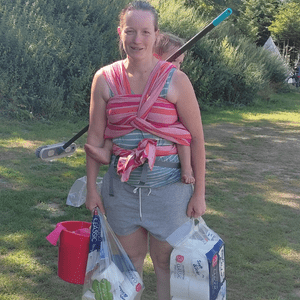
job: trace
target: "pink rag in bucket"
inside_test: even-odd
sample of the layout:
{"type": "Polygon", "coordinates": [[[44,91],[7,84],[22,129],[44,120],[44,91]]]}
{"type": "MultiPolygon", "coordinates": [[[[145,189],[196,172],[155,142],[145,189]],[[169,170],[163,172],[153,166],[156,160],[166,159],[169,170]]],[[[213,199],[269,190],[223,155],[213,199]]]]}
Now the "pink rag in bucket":
{"type": "Polygon", "coordinates": [[[52,231],[46,238],[52,245],[56,246],[62,230],[67,229],[60,223],[59,222],[56,226],[55,230],[52,231]]]}
{"type": "Polygon", "coordinates": [[[75,231],[75,233],[80,235],[82,236],[89,237],[90,235],[90,228],[81,228],[83,229],[79,229],[75,231]]]}
{"type": "MultiPolygon", "coordinates": [[[[46,238],[52,245],[56,246],[62,230],[68,230],[60,223],[59,222],[56,226],[56,227],[46,238]]],[[[80,235],[85,237],[89,237],[90,235],[90,228],[80,228],[82,229],[78,229],[75,231],[71,231],[73,232],[80,235]]]]}

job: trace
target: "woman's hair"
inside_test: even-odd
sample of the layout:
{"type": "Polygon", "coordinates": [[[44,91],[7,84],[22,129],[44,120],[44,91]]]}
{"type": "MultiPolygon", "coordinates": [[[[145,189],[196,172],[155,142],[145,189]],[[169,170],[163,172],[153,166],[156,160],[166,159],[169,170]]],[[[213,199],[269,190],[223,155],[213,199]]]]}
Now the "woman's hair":
{"type": "MultiPolygon", "coordinates": [[[[121,29],[124,27],[125,21],[125,17],[127,12],[135,10],[149,11],[152,14],[154,22],[154,30],[157,31],[158,29],[158,14],[154,7],[147,2],[145,1],[134,1],[130,3],[120,12],[119,19],[120,20],[119,25],[121,29]]],[[[125,53],[123,47],[122,41],[120,39],[119,44],[119,48],[121,56],[122,58],[125,53]]]]}
{"type": "Polygon", "coordinates": [[[154,52],[160,56],[161,56],[165,53],[169,52],[172,48],[179,48],[184,45],[185,41],[177,36],[174,35],[170,33],[164,32],[166,33],[161,32],[163,33],[160,33],[156,40],[155,46],[155,50],[154,52]]]}
{"type": "Polygon", "coordinates": [[[125,21],[125,16],[127,12],[135,10],[149,11],[153,16],[154,22],[154,28],[156,32],[158,29],[158,14],[154,7],[147,2],[145,1],[134,1],[130,3],[121,11],[121,12],[119,16],[120,23],[119,24],[120,28],[123,28],[125,21]]]}

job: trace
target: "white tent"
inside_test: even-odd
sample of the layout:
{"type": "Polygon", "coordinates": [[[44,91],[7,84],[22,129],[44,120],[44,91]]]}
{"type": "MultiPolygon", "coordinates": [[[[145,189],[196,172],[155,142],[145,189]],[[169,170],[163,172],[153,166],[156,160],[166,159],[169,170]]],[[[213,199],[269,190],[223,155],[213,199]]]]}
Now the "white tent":
{"type": "Polygon", "coordinates": [[[280,57],[281,57],[280,53],[271,36],[270,36],[266,42],[265,43],[263,47],[264,48],[267,50],[268,50],[277,55],[280,57]]]}

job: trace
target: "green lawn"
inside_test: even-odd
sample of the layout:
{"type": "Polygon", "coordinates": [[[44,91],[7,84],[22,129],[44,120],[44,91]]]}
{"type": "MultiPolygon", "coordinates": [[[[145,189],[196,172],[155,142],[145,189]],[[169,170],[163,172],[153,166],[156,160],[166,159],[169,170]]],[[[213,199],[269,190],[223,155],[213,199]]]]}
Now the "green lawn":
{"type": "MultiPolygon", "coordinates": [[[[300,125],[300,93],[289,94],[273,95],[267,104],[258,104],[253,107],[219,109],[203,113],[207,157],[206,196],[208,206],[207,213],[204,217],[206,223],[222,237],[226,244],[226,273],[228,285],[227,300],[291,300],[300,298],[300,125]]],[[[71,186],[76,179],[85,175],[85,157],[83,149],[86,134],[75,143],[80,147],[73,156],[52,162],[44,162],[36,157],[34,151],[39,146],[65,141],[71,137],[87,124],[86,119],[72,124],[70,121],[44,122],[33,121],[21,122],[0,117],[0,299],[67,300],[80,299],[82,287],[64,282],[57,275],[57,257],[58,249],[47,242],[45,238],[59,221],[72,220],[91,221],[91,214],[84,207],[76,208],[65,205],[68,192],[71,186]]],[[[149,256],[145,265],[144,278],[146,289],[143,296],[144,300],[155,300],[155,277],[149,256]]]]}

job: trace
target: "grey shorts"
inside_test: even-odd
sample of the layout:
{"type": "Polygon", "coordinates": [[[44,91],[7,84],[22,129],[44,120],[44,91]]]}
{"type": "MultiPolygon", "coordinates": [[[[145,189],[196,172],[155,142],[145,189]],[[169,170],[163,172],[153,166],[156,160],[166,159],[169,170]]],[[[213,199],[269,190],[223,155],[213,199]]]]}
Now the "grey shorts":
{"type": "Polygon", "coordinates": [[[189,220],[186,214],[188,204],[193,192],[193,186],[179,182],[157,188],[143,187],[135,187],[125,183],[121,182],[118,176],[114,174],[110,180],[109,171],[104,177],[101,192],[108,222],[116,234],[122,236],[130,235],[141,227],[145,228],[149,233],[159,240],[163,241],[179,227],[189,220]],[[113,179],[113,196],[110,196],[109,181],[113,179]]]}

